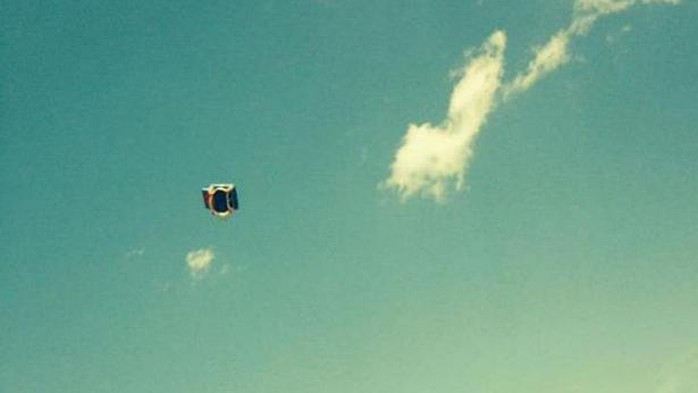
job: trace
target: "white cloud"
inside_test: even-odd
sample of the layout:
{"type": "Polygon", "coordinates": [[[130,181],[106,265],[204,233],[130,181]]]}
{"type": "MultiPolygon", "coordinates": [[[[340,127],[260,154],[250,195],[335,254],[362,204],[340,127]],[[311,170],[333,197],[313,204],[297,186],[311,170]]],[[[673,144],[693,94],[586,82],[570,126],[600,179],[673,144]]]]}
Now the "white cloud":
{"type": "Polygon", "coordinates": [[[535,54],[525,70],[514,77],[510,82],[502,83],[502,78],[506,37],[504,31],[495,31],[465,68],[452,93],[447,117],[440,125],[434,126],[429,123],[409,126],[391,166],[390,176],[381,185],[385,188],[396,189],[404,201],[417,194],[442,202],[450,187],[459,190],[463,189],[475,139],[485,122],[488,115],[496,105],[497,91],[505,101],[531,88],[542,78],[567,63],[571,58],[569,47],[574,38],[587,34],[597,20],[603,16],[624,11],[637,4],[679,4],[681,0],[576,0],[570,25],[556,32],[545,45],[535,50],[535,54]]]}
{"type": "Polygon", "coordinates": [[[637,0],[577,0],[575,3],[575,11],[578,13],[587,13],[605,14],[619,12],[625,10],[634,4],[637,0]]]}
{"type": "Polygon", "coordinates": [[[212,249],[201,249],[189,252],[186,256],[187,265],[191,273],[194,278],[201,278],[207,273],[212,262],[215,257],[215,255],[212,249]]]}
{"type": "Polygon", "coordinates": [[[530,62],[526,71],[516,76],[513,81],[507,84],[504,89],[504,96],[507,98],[514,94],[527,90],[545,75],[555,70],[567,62],[570,58],[568,47],[570,39],[570,31],[566,30],[562,30],[552,36],[546,45],[536,50],[534,59],[530,62]]]}
{"type": "Polygon", "coordinates": [[[550,38],[547,44],[535,51],[535,55],[525,71],[517,75],[511,82],[506,84],[503,88],[505,99],[529,89],[544,76],[554,71],[569,61],[570,57],[569,50],[569,45],[575,37],[587,34],[597,20],[601,17],[609,14],[621,12],[639,3],[646,4],[679,4],[680,0],[576,0],[574,8],[573,20],[568,27],[559,31],[550,38]]]}
{"type": "Polygon", "coordinates": [[[495,93],[500,86],[503,69],[503,55],[506,44],[506,34],[502,31],[494,32],[463,70],[461,78],[456,84],[452,93],[447,117],[440,125],[434,126],[428,123],[409,126],[392,164],[390,177],[383,183],[384,187],[395,189],[405,199],[418,194],[433,198],[438,201],[443,200],[449,188],[453,184],[457,190],[463,187],[469,159],[472,154],[472,145],[494,104],[495,93]]]}
{"type": "Polygon", "coordinates": [[[615,13],[627,10],[630,7],[639,3],[646,4],[670,4],[675,5],[680,3],[680,0],[577,0],[575,3],[575,13],[592,13],[600,15],[605,14],[615,13]]]}

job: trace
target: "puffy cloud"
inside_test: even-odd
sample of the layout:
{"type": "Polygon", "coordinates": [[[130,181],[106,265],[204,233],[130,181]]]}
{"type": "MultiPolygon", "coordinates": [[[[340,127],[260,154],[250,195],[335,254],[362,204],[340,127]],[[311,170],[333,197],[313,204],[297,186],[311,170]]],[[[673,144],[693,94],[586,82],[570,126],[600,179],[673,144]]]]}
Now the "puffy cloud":
{"type": "Polygon", "coordinates": [[[477,135],[494,105],[495,93],[500,86],[503,69],[503,55],[506,44],[506,34],[502,31],[495,31],[464,68],[451,96],[447,117],[440,125],[434,126],[428,123],[420,125],[410,125],[394,158],[389,178],[383,183],[384,187],[395,189],[405,199],[418,194],[439,200],[443,200],[450,186],[454,185],[457,190],[463,187],[469,159],[472,154],[472,146],[477,135]]]}
{"type": "Polygon", "coordinates": [[[215,257],[215,255],[212,249],[200,249],[189,252],[186,256],[186,262],[189,269],[191,273],[194,278],[202,278],[208,271],[212,262],[215,257]]]}

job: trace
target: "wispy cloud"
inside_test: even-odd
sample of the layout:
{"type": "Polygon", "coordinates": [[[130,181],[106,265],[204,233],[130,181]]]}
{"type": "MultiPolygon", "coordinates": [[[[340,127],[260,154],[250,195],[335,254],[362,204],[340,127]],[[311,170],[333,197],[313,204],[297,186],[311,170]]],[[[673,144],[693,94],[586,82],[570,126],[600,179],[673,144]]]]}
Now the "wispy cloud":
{"type": "Polygon", "coordinates": [[[451,96],[447,117],[440,125],[434,126],[428,123],[420,125],[410,125],[392,164],[390,177],[383,183],[383,187],[396,189],[404,199],[417,194],[422,194],[442,201],[450,185],[454,185],[457,190],[463,187],[469,159],[472,154],[472,145],[494,104],[495,93],[500,86],[503,69],[503,55],[506,44],[506,34],[502,31],[498,31],[491,35],[462,71],[460,80],[456,84],[451,96]]]}
{"type": "Polygon", "coordinates": [[[620,39],[622,35],[626,34],[633,30],[631,25],[625,25],[618,31],[610,33],[606,35],[606,42],[609,44],[614,44],[620,39]]]}
{"type": "Polygon", "coordinates": [[[533,58],[525,69],[508,82],[502,82],[506,34],[499,30],[492,35],[466,66],[452,93],[447,117],[438,127],[427,123],[420,125],[410,124],[395,155],[388,179],[382,183],[382,187],[396,190],[404,200],[416,195],[420,195],[442,201],[450,188],[463,189],[475,139],[485,122],[488,115],[496,105],[498,98],[506,101],[529,89],[545,76],[556,70],[571,60],[570,44],[576,37],[586,35],[600,17],[624,11],[637,4],[678,4],[681,0],[576,0],[571,23],[553,34],[547,43],[535,49],[533,58]]]}
{"type": "Polygon", "coordinates": [[[587,34],[599,18],[611,14],[622,12],[639,3],[648,4],[678,4],[680,0],[576,0],[572,21],[569,26],[556,32],[545,45],[535,50],[535,55],[525,71],[519,74],[509,83],[505,84],[503,91],[505,99],[529,89],[544,76],[556,70],[570,60],[569,46],[573,38],[587,34]]]}
{"type": "Polygon", "coordinates": [[[186,262],[191,274],[195,279],[199,279],[204,277],[208,271],[212,262],[215,257],[215,255],[212,249],[200,249],[189,252],[186,256],[186,262]]]}
{"type": "Polygon", "coordinates": [[[680,0],[577,0],[575,3],[575,12],[580,13],[591,13],[599,15],[619,12],[624,11],[636,4],[671,4],[676,5],[680,3],[680,0]]]}
{"type": "Polygon", "coordinates": [[[571,33],[567,30],[563,30],[552,36],[548,43],[536,50],[534,58],[529,64],[526,71],[516,76],[513,81],[503,87],[505,100],[513,95],[529,89],[545,75],[555,70],[567,62],[570,58],[568,51],[571,33]]]}

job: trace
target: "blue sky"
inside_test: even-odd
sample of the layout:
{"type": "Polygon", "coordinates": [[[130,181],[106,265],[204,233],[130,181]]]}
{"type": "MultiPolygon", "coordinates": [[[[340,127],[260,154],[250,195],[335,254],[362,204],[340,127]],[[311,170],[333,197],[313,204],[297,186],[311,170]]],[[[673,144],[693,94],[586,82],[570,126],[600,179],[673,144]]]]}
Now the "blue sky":
{"type": "Polygon", "coordinates": [[[11,392],[467,392],[477,393],[570,392],[688,393],[698,391],[698,110],[697,3],[667,0],[407,1],[206,1],[190,1],[4,2],[0,55],[0,210],[0,390],[11,392]],[[216,220],[202,206],[200,188],[216,182],[235,182],[242,209],[229,221],[216,220]]]}

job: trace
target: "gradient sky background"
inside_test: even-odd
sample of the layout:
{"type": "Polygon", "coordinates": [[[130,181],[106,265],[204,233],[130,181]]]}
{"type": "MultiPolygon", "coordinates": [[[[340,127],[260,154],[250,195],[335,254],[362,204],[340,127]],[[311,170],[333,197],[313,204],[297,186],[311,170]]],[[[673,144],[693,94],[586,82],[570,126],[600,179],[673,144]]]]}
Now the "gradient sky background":
{"type": "Polygon", "coordinates": [[[451,190],[443,203],[418,195],[403,202],[398,192],[382,187],[408,124],[443,121],[458,71],[468,64],[467,50],[480,47],[496,29],[507,31],[504,81],[525,70],[537,48],[570,23],[574,7],[572,0],[388,1],[95,1],[3,1],[0,56],[0,389],[4,392],[258,392],[689,393],[698,391],[698,101],[698,3],[638,5],[600,19],[587,34],[570,41],[571,60],[492,112],[477,138],[464,189],[451,190]],[[214,182],[236,182],[242,209],[231,221],[216,221],[202,206],[200,188],[214,182]],[[207,270],[195,274],[187,267],[187,254],[204,249],[215,255],[207,270]]]}

